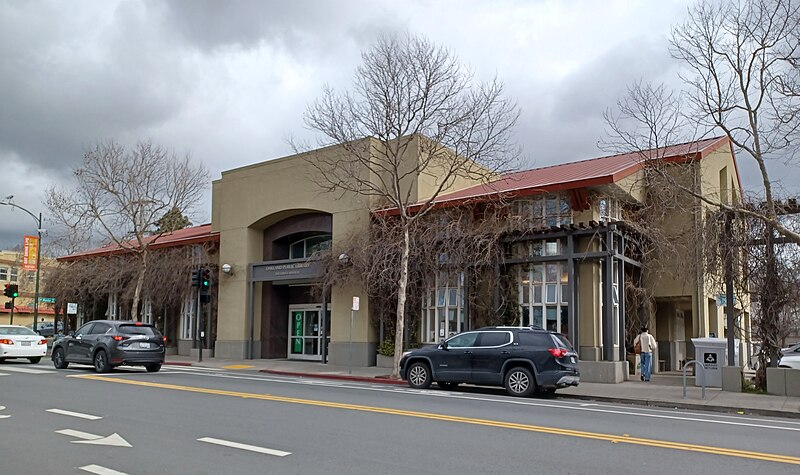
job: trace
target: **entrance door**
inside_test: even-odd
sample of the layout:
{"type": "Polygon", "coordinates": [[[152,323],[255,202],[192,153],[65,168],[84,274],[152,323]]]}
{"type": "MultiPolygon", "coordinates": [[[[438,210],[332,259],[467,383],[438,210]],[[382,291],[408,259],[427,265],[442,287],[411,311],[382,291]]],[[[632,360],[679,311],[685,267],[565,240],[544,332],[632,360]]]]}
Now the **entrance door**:
{"type": "Polygon", "coordinates": [[[291,305],[289,315],[289,345],[287,354],[290,359],[321,360],[322,342],[322,337],[321,330],[322,326],[321,317],[322,312],[321,305],[291,305]]]}

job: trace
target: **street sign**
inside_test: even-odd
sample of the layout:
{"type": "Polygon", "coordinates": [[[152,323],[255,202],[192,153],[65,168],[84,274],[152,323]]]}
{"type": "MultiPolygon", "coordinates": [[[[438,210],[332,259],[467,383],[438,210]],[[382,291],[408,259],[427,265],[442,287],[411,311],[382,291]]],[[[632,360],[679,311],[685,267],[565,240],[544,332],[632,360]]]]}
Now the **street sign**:
{"type": "Polygon", "coordinates": [[[77,314],[78,304],[76,303],[68,303],[67,306],[67,314],[77,314]]]}
{"type": "Polygon", "coordinates": [[[39,300],[40,302],[47,303],[55,303],[56,301],[56,299],[55,298],[45,297],[40,297],[39,300]]]}
{"type": "Polygon", "coordinates": [[[357,311],[359,310],[360,302],[360,298],[354,296],[352,302],[352,309],[353,311],[357,311]]]}
{"type": "MultiPolygon", "coordinates": [[[[724,307],[727,306],[727,298],[725,294],[718,294],[716,297],[716,305],[720,307],[724,307]]],[[[736,299],[735,294],[733,300],[733,305],[736,305],[736,299]]]]}

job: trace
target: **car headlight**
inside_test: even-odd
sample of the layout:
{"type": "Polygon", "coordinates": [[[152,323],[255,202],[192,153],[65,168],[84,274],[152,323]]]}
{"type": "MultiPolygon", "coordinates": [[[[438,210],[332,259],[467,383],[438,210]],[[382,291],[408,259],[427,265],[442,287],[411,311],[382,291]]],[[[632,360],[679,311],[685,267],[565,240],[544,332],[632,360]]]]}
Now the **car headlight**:
{"type": "Polygon", "coordinates": [[[402,358],[404,358],[408,356],[413,352],[411,351],[405,351],[404,353],[403,351],[402,358]]]}

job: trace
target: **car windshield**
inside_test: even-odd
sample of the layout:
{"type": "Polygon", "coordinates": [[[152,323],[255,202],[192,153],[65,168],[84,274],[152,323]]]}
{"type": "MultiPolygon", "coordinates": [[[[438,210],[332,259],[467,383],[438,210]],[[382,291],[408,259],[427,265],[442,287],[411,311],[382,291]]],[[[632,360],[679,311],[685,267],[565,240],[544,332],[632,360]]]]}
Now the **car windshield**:
{"type": "Polygon", "coordinates": [[[154,327],[146,325],[140,325],[131,324],[127,325],[120,325],[118,330],[120,334],[129,335],[159,336],[161,334],[154,327]]]}
{"type": "Polygon", "coordinates": [[[29,329],[24,327],[8,326],[0,326],[0,334],[7,335],[37,335],[33,331],[29,329]]]}

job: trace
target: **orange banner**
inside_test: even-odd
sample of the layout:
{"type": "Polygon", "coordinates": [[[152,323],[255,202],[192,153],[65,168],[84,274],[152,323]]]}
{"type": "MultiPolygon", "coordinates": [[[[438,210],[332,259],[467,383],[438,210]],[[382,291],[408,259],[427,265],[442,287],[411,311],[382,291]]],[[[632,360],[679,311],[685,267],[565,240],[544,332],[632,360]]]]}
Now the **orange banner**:
{"type": "Polygon", "coordinates": [[[36,271],[38,244],[38,236],[24,236],[23,253],[23,262],[22,266],[25,271],[36,271]]]}

